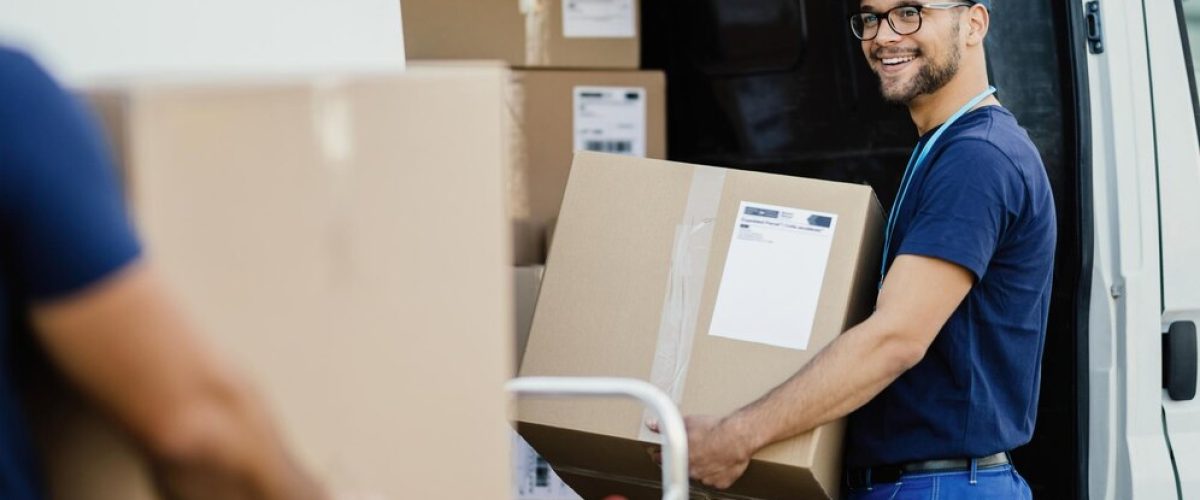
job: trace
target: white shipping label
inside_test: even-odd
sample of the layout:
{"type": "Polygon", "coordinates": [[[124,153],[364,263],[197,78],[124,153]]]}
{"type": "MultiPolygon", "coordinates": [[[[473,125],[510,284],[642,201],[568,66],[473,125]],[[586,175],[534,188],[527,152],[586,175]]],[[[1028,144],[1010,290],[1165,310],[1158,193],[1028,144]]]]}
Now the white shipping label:
{"type": "Polygon", "coordinates": [[[743,201],[740,205],[717,297],[709,335],[802,350],[807,349],[836,227],[837,215],[743,201]]]}
{"type": "Polygon", "coordinates": [[[563,36],[567,38],[635,38],[635,7],[634,0],[561,0],[563,11],[563,36]]]}
{"type": "Polygon", "coordinates": [[[575,87],[573,101],[574,151],[583,150],[646,157],[646,92],[645,88],[625,87],[575,87]]]}

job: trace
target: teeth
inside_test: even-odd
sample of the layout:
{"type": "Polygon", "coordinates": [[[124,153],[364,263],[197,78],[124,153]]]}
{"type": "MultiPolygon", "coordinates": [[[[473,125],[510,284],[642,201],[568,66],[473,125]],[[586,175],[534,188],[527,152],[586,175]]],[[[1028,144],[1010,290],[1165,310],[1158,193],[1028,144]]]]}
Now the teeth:
{"type": "Polygon", "coordinates": [[[905,63],[916,58],[912,56],[905,56],[907,57],[885,58],[882,59],[882,63],[886,65],[893,65],[905,63]]]}

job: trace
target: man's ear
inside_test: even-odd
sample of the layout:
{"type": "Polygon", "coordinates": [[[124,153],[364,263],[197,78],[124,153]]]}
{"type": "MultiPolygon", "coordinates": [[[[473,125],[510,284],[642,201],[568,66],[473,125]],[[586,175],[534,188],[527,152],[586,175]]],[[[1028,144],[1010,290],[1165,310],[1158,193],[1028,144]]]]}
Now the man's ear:
{"type": "Polygon", "coordinates": [[[967,36],[967,46],[974,46],[982,44],[987,34],[990,24],[990,13],[988,9],[979,4],[975,4],[970,7],[965,17],[968,25],[967,36]]]}

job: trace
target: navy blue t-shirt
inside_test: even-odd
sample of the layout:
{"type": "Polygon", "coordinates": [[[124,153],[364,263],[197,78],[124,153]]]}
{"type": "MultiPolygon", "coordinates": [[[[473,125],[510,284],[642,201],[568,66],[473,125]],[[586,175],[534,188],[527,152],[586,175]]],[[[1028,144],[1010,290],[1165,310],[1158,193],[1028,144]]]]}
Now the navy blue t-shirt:
{"type": "Polygon", "coordinates": [[[66,93],[30,58],[13,50],[0,48],[0,499],[29,500],[42,498],[40,479],[14,381],[14,362],[32,354],[19,346],[29,347],[27,316],[30,306],[66,297],[89,287],[135,260],[141,252],[125,213],[114,169],[104,144],[81,104],[66,93]]]}
{"type": "Polygon", "coordinates": [[[850,415],[846,454],[850,466],[871,466],[931,459],[982,457],[1027,443],[1034,429],[1040,381],[1040,369],[1051,291],[1056,234],[1055,210],[1049,182],[1038,151],[1010,113],[997,105],[973,110],[951,125],[934,145],[923,167],[914,175],[904,204],[899,206],[887,266],[899,254],[933,257],[959,265],[973,273],[976,283],[936,337],[925,357],[865,406],[850,415]]]}

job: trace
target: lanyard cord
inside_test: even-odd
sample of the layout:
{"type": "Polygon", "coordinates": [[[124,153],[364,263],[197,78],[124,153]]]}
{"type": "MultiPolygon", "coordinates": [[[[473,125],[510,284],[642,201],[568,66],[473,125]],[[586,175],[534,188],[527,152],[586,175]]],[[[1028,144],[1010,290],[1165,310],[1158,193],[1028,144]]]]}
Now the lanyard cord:
{"type": "Polygon", "coordinates": [[[902,206],[910,184],[916,173],[921,167],[930,151],[944,132],[961,117],[974,108],[985,99],[996,92],[995,86],[989,86],[986,90],[972,99],[962,107],[937,129],[923,147],[918,143],[913,152],[906,167],[899,191],[889,214],[888,221],[885,231],[885,238],[881,263],[879,289],[882,289],[884,279],[888,267],[887,262],[893,232],[898,216],[898,210],[902,206]]]}

